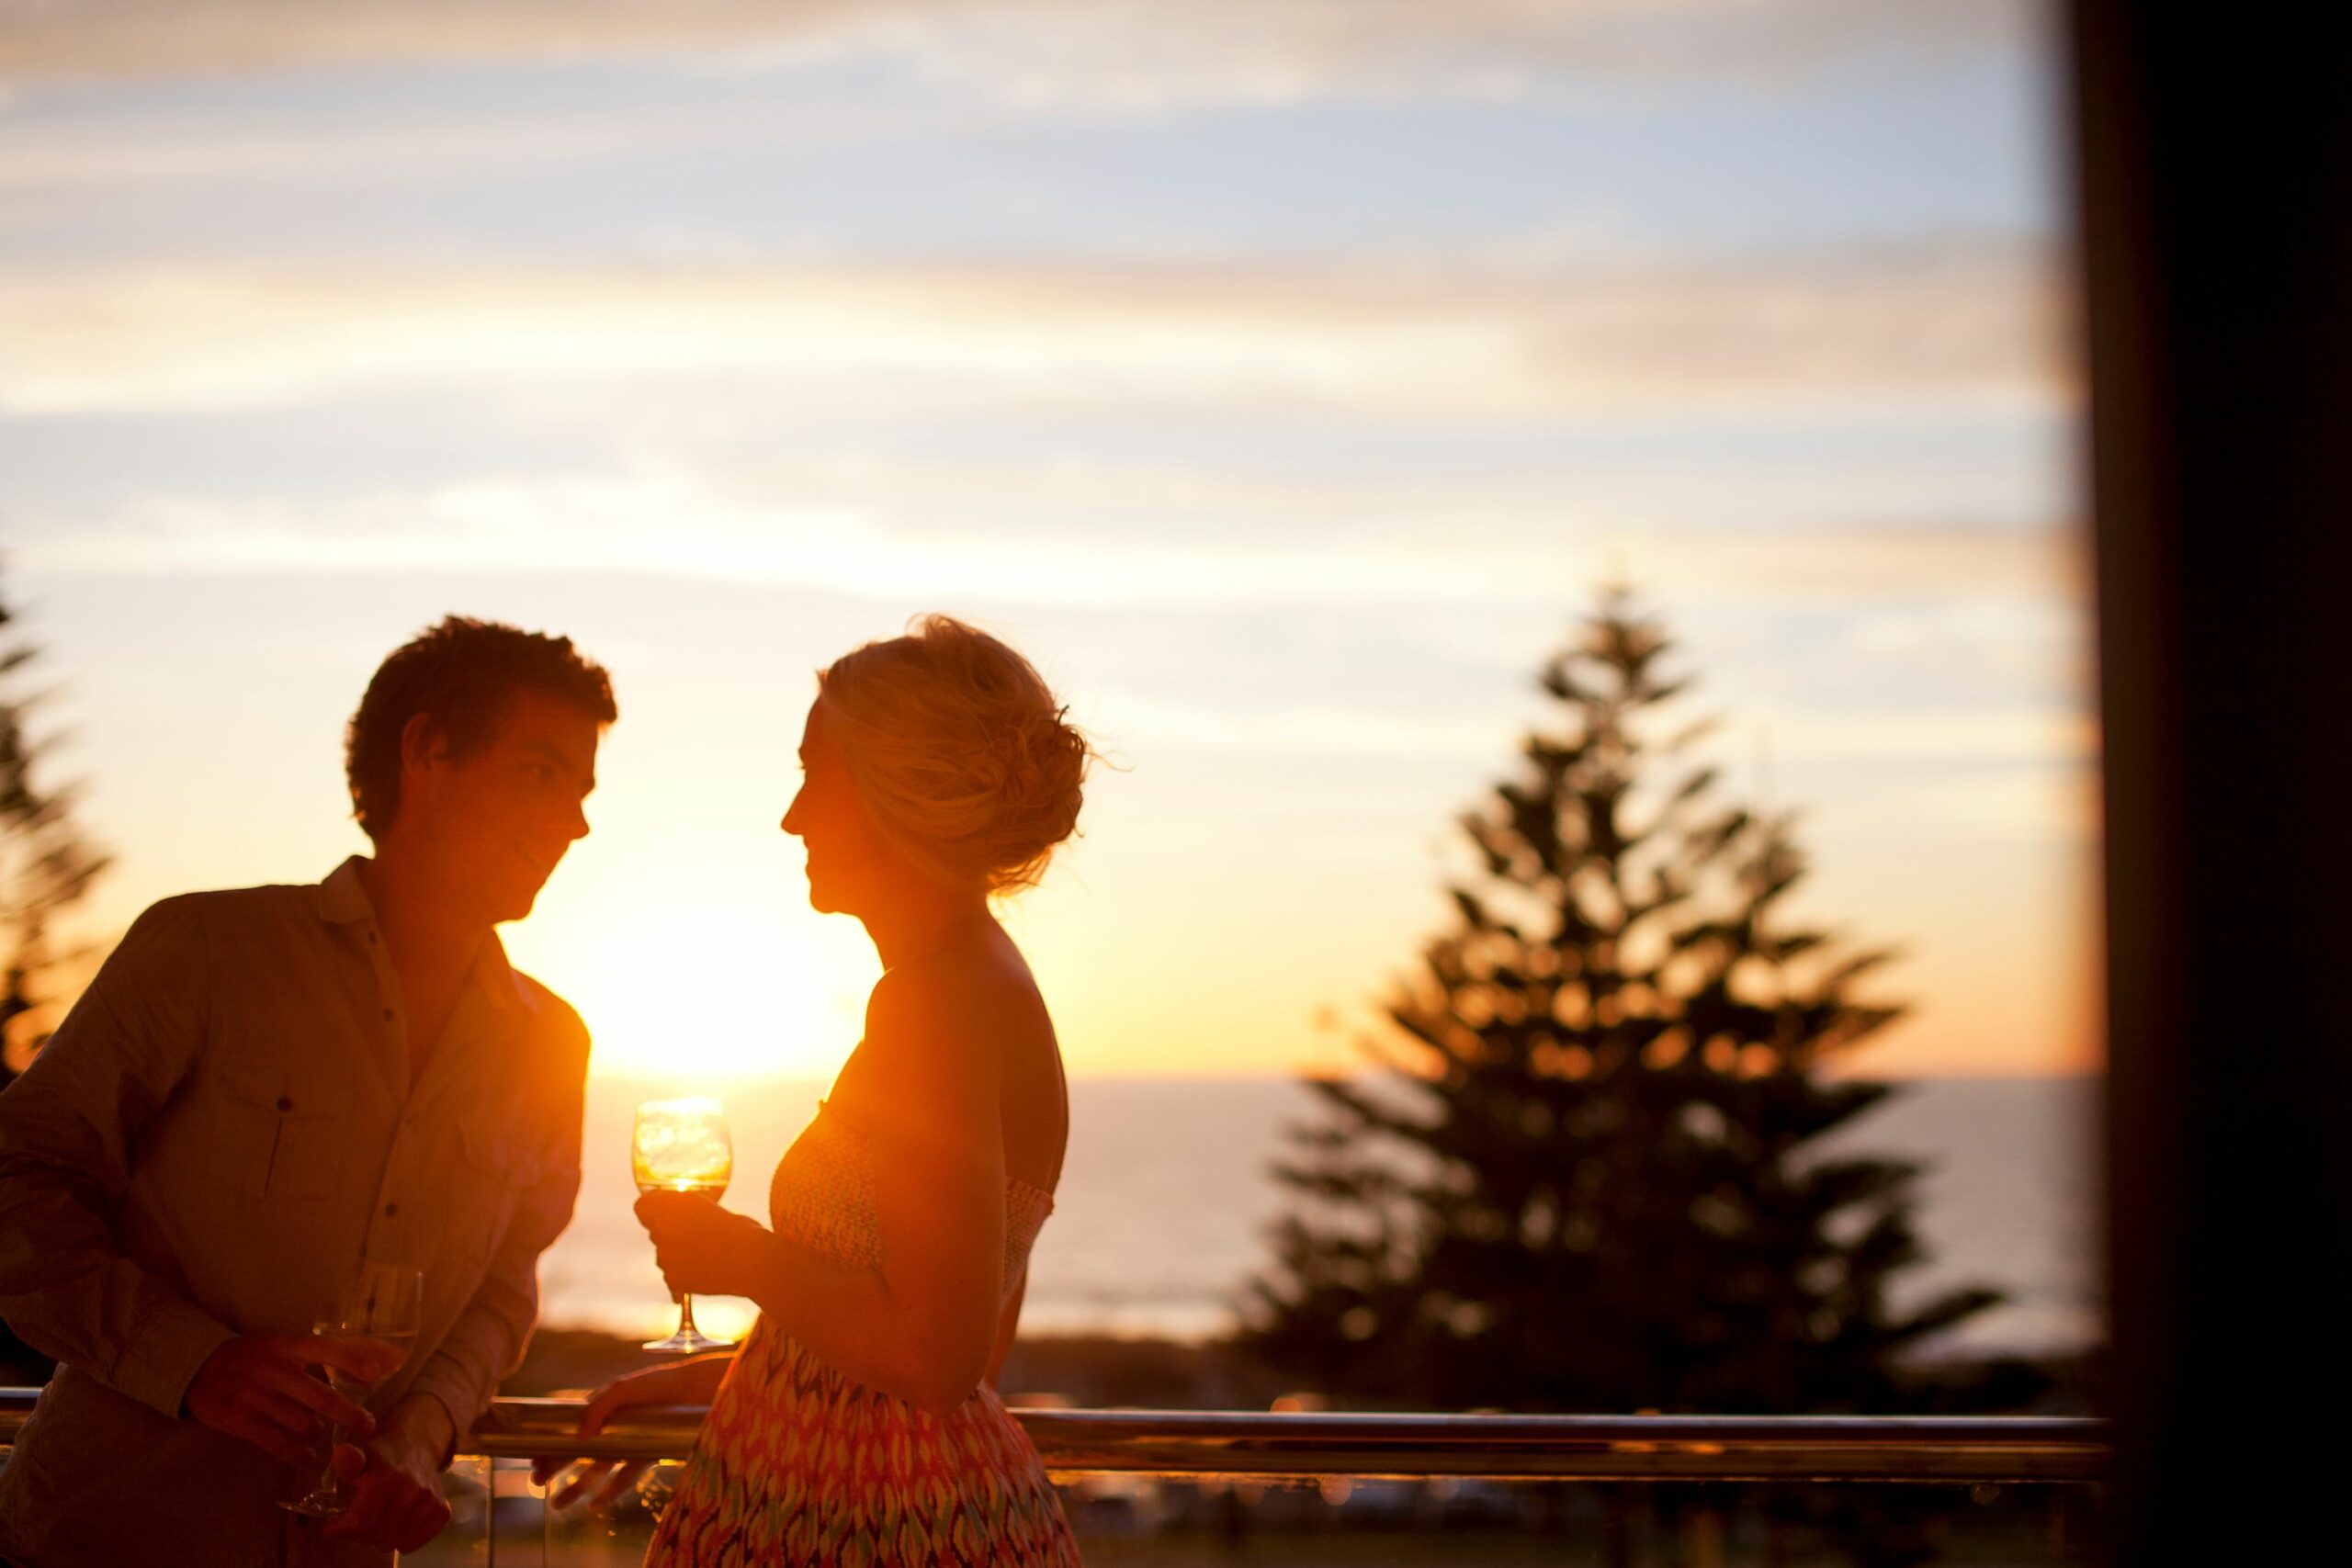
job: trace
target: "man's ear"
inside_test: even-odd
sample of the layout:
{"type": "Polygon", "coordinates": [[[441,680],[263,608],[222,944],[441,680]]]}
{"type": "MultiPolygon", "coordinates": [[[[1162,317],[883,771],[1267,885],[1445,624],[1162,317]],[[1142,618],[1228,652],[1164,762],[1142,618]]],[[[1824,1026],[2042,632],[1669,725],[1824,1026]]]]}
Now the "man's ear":
{"type": "Polygon", "coordinates": [[[429,713],[420,712],[410,716],[402,728],[401,738],[401,768],[404,778],[429,771],[435,764],[447,761],[450,751],[447,735],[429,713]]]}

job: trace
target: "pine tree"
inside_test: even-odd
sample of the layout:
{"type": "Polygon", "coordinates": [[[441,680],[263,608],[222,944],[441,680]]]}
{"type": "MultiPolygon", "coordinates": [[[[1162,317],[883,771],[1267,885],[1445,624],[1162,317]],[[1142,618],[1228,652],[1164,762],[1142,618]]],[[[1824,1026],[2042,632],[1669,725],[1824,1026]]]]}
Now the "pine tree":
{"type": "Polygon", "coordinates": [[[1856,949],[1784,913],[1804,867],[1787,818],[1722,803],[1718,773],[1696,757],[1706,725],[1677,722],[1689,682],[1668,671],[1666,632],[1619,591],[1607,591],[1579,635],[1542,672],[1558,720],[1524,741],[1525,770],[1461,820],[1480,871],[1452,889],[1457,917],[1390,1000],[1396,1040],[1371,1043],[1374,1074],[1311,1080],[1325,1114],[1298,1128],[1278,1174],[1299,1201],[1276,1229],[1277,1270],[1257,1282],[1247,1341],[1272,1363],[1350,1397],[1435,1408],[1794,1413],[1948,1408],[1964,1398],[1928,1388],[1904,1353],[1996,1303],[1996,1292],[1970,1288],[1898,1308],[1889,1286],[1922,1256],[1912,1224],[1914,1164],[1821,1154],[1821,1140],[1888,1095],[1886,1084],[1825,1077],[1821,1069],[1884,1028],[1902,1010],[1862,994],[1888,950],[1856,949]]]}
{"type": "MultiPolygon", "coordinates": [[[[111,859],[86,839],[73,816],[78,791],[74,785],[46,786],[38,776],[58,738],[32,733],[28,721],[46,694],[27,688],[26,676],[40,656],[36,648],[18,638],[0,648],[0,966],[6,970],[6,991],[0,995],[0,1021],[11,1044],[25,1024],[47,1014],[43,984],[53,965],[72,955],[56,949],[52,927],[55,917],[85,897],[111,859]]],[[[0,602],[0,629],[11,626],[17,618],[5,602],[0,602]]],[[[14,1074],[0,1065],[0,1085],[14,1074]]]]}
{"type": "MultiPolygon", "coordinates": [[[[14,1078],[21,1061],[13,1058],[53,1011],[42,986],[61,954],[52,942],[51,922],[58,913],[84,897],[110,858],[85,840],[73,819],[74,788],[43,789],[35,775],[56,738],[29,733],[27,719],[44,694],[26,689],[25,676],[39,656],[34,647],[18,639],[0,647],[0,969],[5,969],[5,991],[0,991],[0,1090],[14,1078]]],[[[0,1323],[0,1382],[15,1384],[44,1382],[54,1364],[0,1323]]],[[[0,629],[11,626],[16,616],[0,599],[0,629]]]]}

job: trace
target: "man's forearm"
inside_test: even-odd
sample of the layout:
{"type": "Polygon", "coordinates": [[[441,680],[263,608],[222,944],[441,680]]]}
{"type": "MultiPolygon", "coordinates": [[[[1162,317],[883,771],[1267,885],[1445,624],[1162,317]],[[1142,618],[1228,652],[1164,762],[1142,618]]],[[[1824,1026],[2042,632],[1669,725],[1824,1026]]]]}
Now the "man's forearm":
{"type": "Polygon", "coordinates": [[[431,1393],[413,1393],[403,1396],[386,1415],[379,1431],[379,1441],[386,1438],[410,1443],[429,1459],[433,1470],[445,1470],[453,1459],[459,1434],[454,1416],[439,1396],[431,1393]]]}
{"type": "Polygon", "coordinates": [[[503,1378],[518,1363],[537,1317],[536,1253],[518,1253],[495,1264],[415,1377],[410,1393],[436,1396],[459,1437],[483,1411],[503,1378]]]}
{"type": "Polygon", "coordinates": [[[178,1416],[187,1385],[209,1354],[233,1333],[168,1283],[127,1258],[82,1179],[39,1158],[0,1156],[0,1309],[23,1338],[37,1349],[169,1416],[178,1416]]]}

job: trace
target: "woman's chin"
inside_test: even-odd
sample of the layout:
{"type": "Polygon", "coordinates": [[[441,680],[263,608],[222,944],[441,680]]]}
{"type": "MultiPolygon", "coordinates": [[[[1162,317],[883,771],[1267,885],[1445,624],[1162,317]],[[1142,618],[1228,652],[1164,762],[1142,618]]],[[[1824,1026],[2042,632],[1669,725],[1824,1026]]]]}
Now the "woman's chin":
{"type": "Polygon", "coordinates": [[[842,868],[829,865],[823,872],[807,876],[808,900],[810,908],[818,913],[856,915],[874,902],[871,896],[872,879],[857,874],[865,868],[853,866],[848,875],[842,874],[842,868]]]}

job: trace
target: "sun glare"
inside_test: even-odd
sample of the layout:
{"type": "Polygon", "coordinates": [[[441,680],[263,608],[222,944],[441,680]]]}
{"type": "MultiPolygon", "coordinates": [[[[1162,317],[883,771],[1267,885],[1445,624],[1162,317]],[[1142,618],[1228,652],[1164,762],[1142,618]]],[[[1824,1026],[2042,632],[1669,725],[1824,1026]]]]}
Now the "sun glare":
{"type": "Polygon", "coordinates": [[[854,1041],[870,974],[860,968],[854,942],[840,953],[820,921],[781,921],[773,908],[740,908],[683,893],[602,917],[576,931],[555,931],[536,971],[576,1007],[594,1032],[593,1070],[602,1076],[673,1082],[683,1088],[727,1079],[830,1077],[854,1041]]]}

